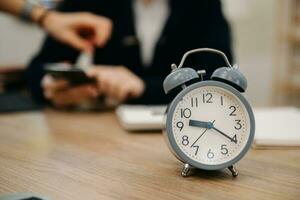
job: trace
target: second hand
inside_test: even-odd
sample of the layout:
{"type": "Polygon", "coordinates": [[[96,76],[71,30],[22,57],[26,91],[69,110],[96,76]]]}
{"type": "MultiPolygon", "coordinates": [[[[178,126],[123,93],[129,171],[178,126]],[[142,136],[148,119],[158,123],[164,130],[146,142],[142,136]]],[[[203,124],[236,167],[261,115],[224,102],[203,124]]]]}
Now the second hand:
{"type": "MultiPolygon", "coordinates": [[[[199,136],[191,146],[191,147],[195,145],[193,144],[197,144],[196,143],[205,133],[208,129],[209,128],[206,128],[203,133],[199,136]]],[[[212,124],[216,121],[214,120],[213,120],[212,124]]]]}

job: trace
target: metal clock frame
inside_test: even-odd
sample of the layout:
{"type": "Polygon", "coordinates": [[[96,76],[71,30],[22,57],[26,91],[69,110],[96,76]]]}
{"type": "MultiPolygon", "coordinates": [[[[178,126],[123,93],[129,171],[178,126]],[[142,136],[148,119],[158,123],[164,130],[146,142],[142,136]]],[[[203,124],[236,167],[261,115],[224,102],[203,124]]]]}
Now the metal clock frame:
{"type": "Polygon", "coordinates": [[[208,80],[210,81],[202,81],[191,85],[183,89],[174,99],[169,105],[166,112],[165,121],[165,126],[163,131],[165,138],[172,153],[181,161],[185,163],[184,167],[182,171],[182,176],[187,176],[188,172],[191,167],[195,167],[200,169],[209,170],[218,170],[228,168],[232,173],[234,177],[238,175],[237,171],[233,168],[233,164],[237,163],[241,159],[243,158],[250,148],[254,138],[255,128],[255,121],[253,112],[251,106],[245,98],[239,91],[223,82],[208,80]],[[249,116],[250,122],[250,135],[245,147],[239,155],[225,163],[216,165],[209,165],[200,163],[195,161],[191,159],[180,149],[175,140],[174,135],[172,129],[172,122],[173,114],[177,105],[182,98],[188,93],[193,90],[197,88],[203,87],[205,86],[212,86],[219,87],[226,90],[230,92],[238,98],[244,105],[249,116]]]}

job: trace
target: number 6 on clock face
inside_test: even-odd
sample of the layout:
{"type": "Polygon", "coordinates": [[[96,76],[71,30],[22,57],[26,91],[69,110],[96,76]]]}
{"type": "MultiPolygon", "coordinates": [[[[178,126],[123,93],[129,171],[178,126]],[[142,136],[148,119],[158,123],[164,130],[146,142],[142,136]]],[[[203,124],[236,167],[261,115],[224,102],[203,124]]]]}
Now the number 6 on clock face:
{"type": "Polygon", "coordinates": [[[169,107],[166,122],[166,128],[168,140],[172,150],[181,160],[194,166],[202,169],[213,170],[225,168],[231,166],[243,157],[250,147],[254,134],[254,117],[250,106],[244,97],[235,89],[223,83],[214,81],[207,81],[194,84],[188,87],[179,94],[173,101],[169,107]]]}

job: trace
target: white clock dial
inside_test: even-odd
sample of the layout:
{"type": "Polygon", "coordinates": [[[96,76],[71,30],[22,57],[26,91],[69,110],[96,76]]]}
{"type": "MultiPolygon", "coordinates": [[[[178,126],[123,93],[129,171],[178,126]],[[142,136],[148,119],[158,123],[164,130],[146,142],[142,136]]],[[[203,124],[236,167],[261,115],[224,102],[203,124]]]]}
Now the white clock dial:
{"type": "Polygon", "coordinates": [[[220,87],[214,86],[203,86],[192,90],[183,96],[182,100],[178,102],[173,113],[172,122],[172,133],[174,136],[176,144],[185,155],[196,162],[207,165],[217,165],[225,163],[237,157],[245,147],[249,139],[251,126],[250,123],[249,115],[246,108],[239,98],[229,91],[220,87]]]}

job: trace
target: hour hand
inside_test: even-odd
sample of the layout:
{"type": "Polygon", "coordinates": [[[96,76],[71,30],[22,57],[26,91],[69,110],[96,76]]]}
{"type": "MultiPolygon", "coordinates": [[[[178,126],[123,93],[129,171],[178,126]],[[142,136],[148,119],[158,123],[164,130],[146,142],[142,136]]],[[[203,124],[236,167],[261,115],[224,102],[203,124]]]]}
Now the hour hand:
{"type": "Polygon", "coordinates": [[[208,122],[196,120],[189,120],[189,126],[204,128],[211,129],[213,128],[213,122],[215,121],[211,122],[208,122]]]}

